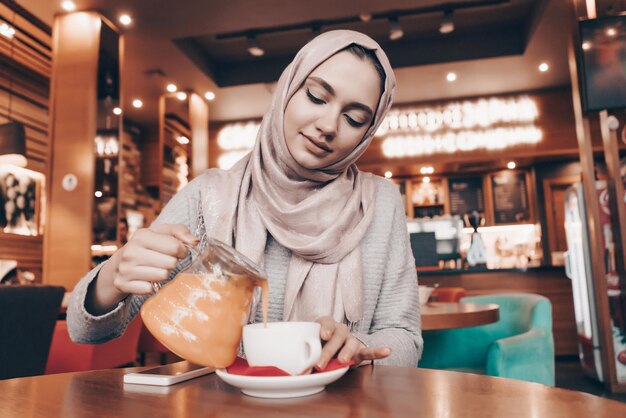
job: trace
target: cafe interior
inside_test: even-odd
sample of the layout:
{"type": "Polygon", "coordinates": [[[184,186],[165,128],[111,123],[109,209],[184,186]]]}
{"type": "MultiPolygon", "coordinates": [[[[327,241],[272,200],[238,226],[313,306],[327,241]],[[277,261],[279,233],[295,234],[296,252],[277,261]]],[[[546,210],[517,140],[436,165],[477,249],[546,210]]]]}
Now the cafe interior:
{"type": "Polygon", "coordinates": [[[200,414],[203,396],[228,416],[269,415],[276,405],[256,403],[213,374],[165,387],[124,384],[124,373],[184,360],[151,334],[138,316],[120,337],[101,344],[77,344],[69,337],[65,312],[73,288],[84,275],[124,245],[136,230],[149,227],[176,192],[209,168],[228,169],[252,149],[281,72],[303,45],[322,32],[346,28],[370,35],[386,52],[397,76],[396,101],[356,166],[391,181],[401,193],[418,278],[424,352],[414,371],[375,365],[358,368],[326,386],[324,393],[282,404],[284,416],[419,416],[517,416],[561,416],[626,416],[626,203],[626,50],[626,2],[622,0],[397,0],[378,1],[192,0],[0,0],[0,415],[89,416],[107,404],[115,415],[200,414]],[[105,398],[88,407],[90,390],[101,390],[105,398]],[[43,386],[58,388],[43,396],[43,386]]]}

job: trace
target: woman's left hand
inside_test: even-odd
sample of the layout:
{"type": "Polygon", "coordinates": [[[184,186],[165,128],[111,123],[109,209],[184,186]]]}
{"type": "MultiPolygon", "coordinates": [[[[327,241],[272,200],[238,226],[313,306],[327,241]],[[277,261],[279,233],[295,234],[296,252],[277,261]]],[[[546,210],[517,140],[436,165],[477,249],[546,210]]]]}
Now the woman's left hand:
{"type": "Polygon", "coordinates": [[[353,367],[358,367],[365,361],[377,360],[385,358],[391,354],[391,349],[387,347],[382,347],[370,348],[366,346],[359,340],[350,334],[349,328],[345,324],[337,323],[331,316],[324,316],[315,321],[321,324],[320,337],[325,343],[323,347],[321,356],[316,368],[320,370],[324,369],[328,363],[336,354],[340,363],[348,363],[351,359],[354,363],[353,367]]]}

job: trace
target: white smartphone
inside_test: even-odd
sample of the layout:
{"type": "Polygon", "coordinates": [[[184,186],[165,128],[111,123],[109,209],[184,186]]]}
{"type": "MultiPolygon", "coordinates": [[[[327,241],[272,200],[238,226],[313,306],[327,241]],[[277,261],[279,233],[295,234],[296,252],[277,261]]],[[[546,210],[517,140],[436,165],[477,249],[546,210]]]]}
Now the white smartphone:
{"type": "Polygon", "coordinates": [[[124,383],[141,384],[163,386],[168,386],[214,372],[216,369],[193,364],[186,361],[181,361],[166,365],[149,369],[139,372],[131,373],[124,375],[124,383]]]}

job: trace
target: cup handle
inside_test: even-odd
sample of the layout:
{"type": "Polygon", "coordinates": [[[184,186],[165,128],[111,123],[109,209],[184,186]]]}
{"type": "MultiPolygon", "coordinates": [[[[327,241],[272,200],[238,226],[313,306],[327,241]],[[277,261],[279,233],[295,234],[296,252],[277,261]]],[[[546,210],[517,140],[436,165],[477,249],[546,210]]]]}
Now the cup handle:
{"type": "Polygon", "coordinates": [[[322,349],[321,344],[319,337],[317,338],[309,338],[304,341],[304,344],[308,347],[308,351],[309,355],[305,356],[303,371],[309,369],[316,365],[320,358],[322,349]]]}

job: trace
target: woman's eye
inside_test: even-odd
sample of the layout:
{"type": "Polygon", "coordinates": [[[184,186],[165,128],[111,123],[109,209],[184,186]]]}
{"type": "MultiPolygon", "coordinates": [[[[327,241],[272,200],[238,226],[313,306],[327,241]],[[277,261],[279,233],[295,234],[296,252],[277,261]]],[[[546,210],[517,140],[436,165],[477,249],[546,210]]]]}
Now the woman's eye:
{"type": "Polygon", "coordinates": [[[350,125],[356,128],[358,128],[362,127],[365,123],[366,122],[360,122],[353,119],[348,115],[345,115],[346,119],[350,125]]]}
{"type": "Polygon", "coordinates": [[[322,104],[326,103],[321,99],[312,94],[308,88],[306,89],[306,93],[308,97],[313,103],[318,104],[322,104]]]}

